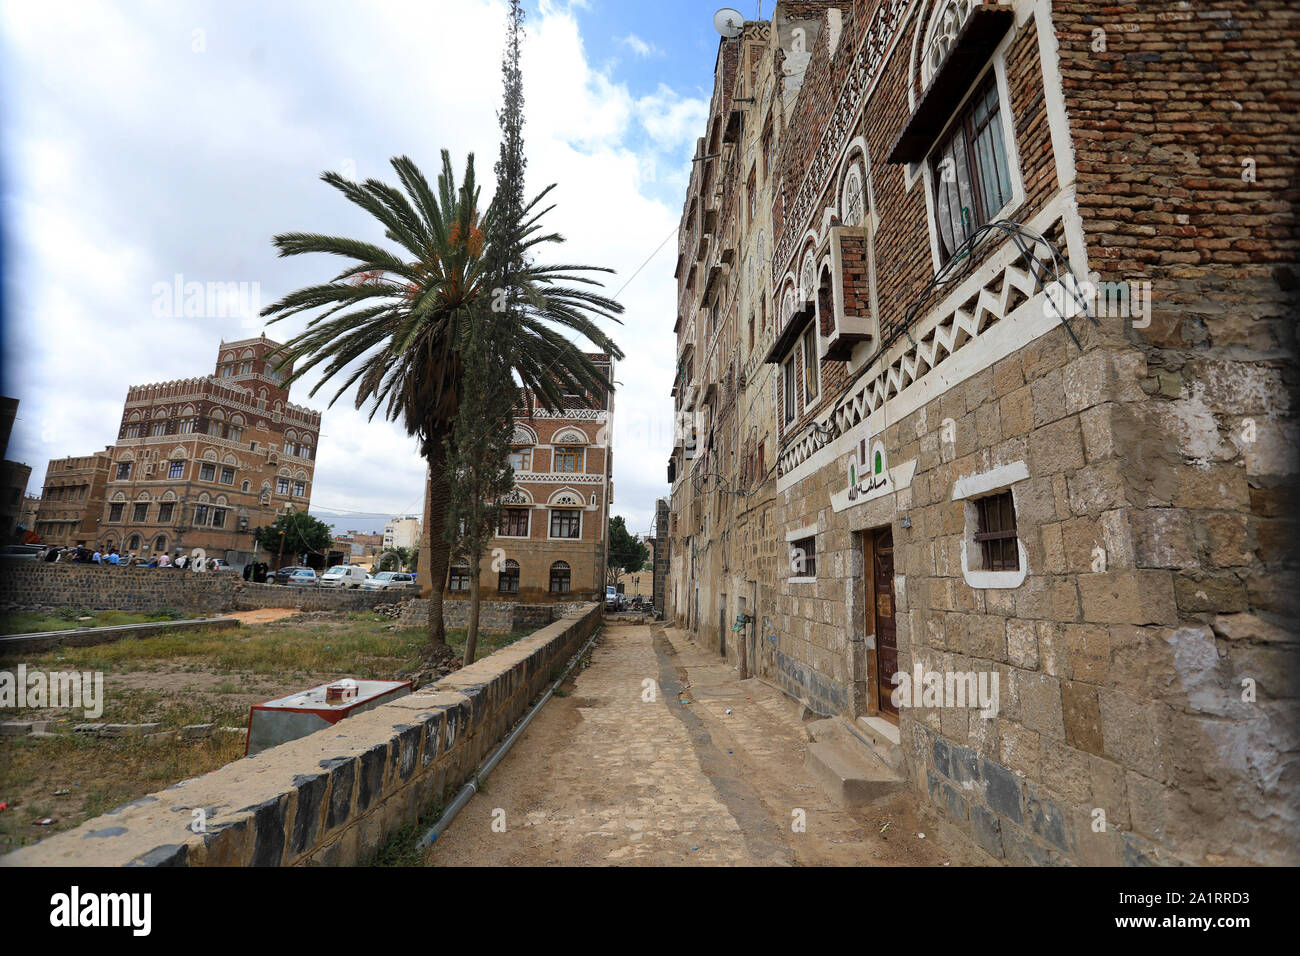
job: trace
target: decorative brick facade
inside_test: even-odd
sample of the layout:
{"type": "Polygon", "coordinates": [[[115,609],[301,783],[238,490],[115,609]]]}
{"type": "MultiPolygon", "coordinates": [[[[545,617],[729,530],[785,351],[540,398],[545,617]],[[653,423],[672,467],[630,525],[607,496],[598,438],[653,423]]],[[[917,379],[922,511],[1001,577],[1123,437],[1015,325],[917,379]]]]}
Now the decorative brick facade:
{"type": "Polygon", "coordinates": [[[282,512],[308,510],[321,422],[320,413],[291,404],[284,372],[274,372],[276,343],[264,337],[220,344],[215,373],[201,378],[133,387],[128,391],[117,442],[111,450],[112,462],[96,544],[146,556],[199,549],[239,566],[254,558],[253,529],[273,523],[282,512]]]}
{"type": "Polygon", "coordinates": [[[1286,736],[1297,696],[1294,627],[1296,428],[1294,417],[1295,147],[1300,82],[1287,69],[1299,29],[1280,3],[1146,4],[1100,8],[1085,2],[960,3],[946,0],[777,3],[772,25],[748,23],[740,40],[722,42],[710,128],[730,128],[729,104],[741,106],[737,140],[697,166],[684,206],[675,396],[682,430],[674,456],[667,613],[748,672],[775,682],[816,712],[867,724],[877,736],[896,738],[906,776],[993,857],[1021,863],[1294,862],[1294,756],[1286,736]],[[1001,696],[993,712],[893,699],[894,674],[995,676],[1001,696]],[[772,154],[772,174],[761,164],[753,222],[725,216],[745,195],[751,155],[772,154]],[[720,65],[758,39],[766,41],[752,74],[720,65]],[[943,209],[956,195],[958,254],[945,253],[943,209]],[[711,205],[724,213],[690,233],[690,209],[711,205]]]}

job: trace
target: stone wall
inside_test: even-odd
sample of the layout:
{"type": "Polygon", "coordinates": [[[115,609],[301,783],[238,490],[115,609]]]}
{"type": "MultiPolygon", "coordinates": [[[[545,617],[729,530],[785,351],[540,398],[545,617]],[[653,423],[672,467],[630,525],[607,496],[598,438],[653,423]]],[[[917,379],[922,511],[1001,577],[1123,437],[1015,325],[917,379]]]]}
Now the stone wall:
{"type": "Polygon", "coordinates": [[[360,610],[401,600],[392,592],[290,587],[247,583],[234,572],[198,572],[169,569],[132,568],[9,560],[0,562],[0,609],[39,611],[70,606],[93,610],[116,610],[142,612],[172,609],[197,615],[264,608],[300,608],[304,610],[360,610]]]}
{"type": "Polygon", "coordinates": [[[183,781],[0,860],[4,866],[218,866],[353,865],[368,862],[394,832],[450,798],[600,624],[604,613],[601,605],[588,605],[581,616],[562,619],[417,693],[344,720],[335,727],[234,762],[204,776],[183,781]],[[195,808],[206,809],[205,831],[197,834],[190,829],[195,808]]]}
{"type": "MultiPolygon", "coordinates": [[[[484,602],[480,606],[480,629],[486,633],[511,633],[524,632],[544,626],[582,605],[536,604],[519,604],[511,602],[484,602]]],[[[429,603],[427,599],[416,599],[404,603],[398,621],[401,628],[424,628],[427,623],[429,603]]],[[[443,609],[445,626],[450,629],[467,627],[470,607],[469,602],[444,600],[443,609]]]]}

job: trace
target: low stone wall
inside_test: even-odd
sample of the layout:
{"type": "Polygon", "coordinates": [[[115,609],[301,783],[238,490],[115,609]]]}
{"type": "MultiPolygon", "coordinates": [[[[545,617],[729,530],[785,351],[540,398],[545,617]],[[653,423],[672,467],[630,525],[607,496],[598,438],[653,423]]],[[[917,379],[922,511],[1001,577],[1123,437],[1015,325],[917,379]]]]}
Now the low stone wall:
{"type": "Polygon", "coordinates": [[[471,775],[563,665],[587,640],[603,619],[602,605],[587,605],[581,615],[562,619],[420,691],[340,722],[336,726],[234,762],[204,776],[189,779],[0,859],[0,865],[155,866],[352,865],[368,861],[390,835],[448,796],[471,775]],[[203,833],[192,832],[195,809],[203,810],[203,833]]]}
{"type": "Polygon", "coordinates": [[[40,562],[21,560],[0,560],[0,609],[40,612],[70,606],[93,610],[117,610],[140,612],[173,609],[197,615],[267,608],[299,608],[310,611],[331,610],[362,610],[401,601],[403,592],[255,584],[230,571],[195,572],[168,568],[137,568],[40,562]]]}
{"type": "Polygon", "coordinates": [[[0,660],[45,653],[58,647],[81,647],[112,643],[130,638],[148,637],[159,633],[201,629],[225,629],[237,627],[241,624],[237,619],[223,617],[198,619],[186,621],[170,621],[88,628],[77,628],[54,631],[0,636],[0,660]]]}
{"type": "MultiPolygon", "coordinates": [[[[571,613],[588,605],[522,604],[511,602],[485,601],[480,603],[480,629],[486,633],[513,633],[530,631],[550,623],[558,617],[571,613]]],[[[413,599],[404,604],[398,620],[399,627],[412,629],[426,627],[429,604],[428,599],[413,599]]],[[[443,600],[444,623],[447,628],[465,628],[468,624],[470,602],[443,600]]]]}
{"type": "Polygon", "coordinates": [[[221,612],[233,608],[235,588],[246,584],[235,572],[198,572],[164,568],[128,568],[105,565],[53,564],[38,561],[6,559],[0,561],[0,608],[38,612],[72,606],[92,610],[155,611],[171,609],[199,615],[221,612]]]}
{"type": "Polygon", "coordinates": [[[336,610],[368,610],[380,604],[394,604],[401,600],[401,592],[290,586],[248,583],[241,579],[233,592],[233,610],[253,610],[265,608],[297,608],[307,611],[336,610]]]}

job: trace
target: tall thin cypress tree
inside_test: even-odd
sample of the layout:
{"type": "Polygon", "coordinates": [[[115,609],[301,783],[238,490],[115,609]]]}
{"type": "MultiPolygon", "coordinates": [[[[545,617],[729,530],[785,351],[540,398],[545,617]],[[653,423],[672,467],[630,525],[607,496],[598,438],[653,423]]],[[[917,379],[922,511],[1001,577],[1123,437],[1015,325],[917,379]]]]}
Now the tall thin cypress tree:
{"type": "MultiPolygon", "coordinates": [[[[504,95],[498,118],[501,131],[500,155],[495,167],[497,182],[490,216],[496,237],[487,252],[486,273],[496,282],[490,298],[480,301],[460,350],[465,364],[462,397],[454,429],[454,442],[448,441],[448,478],[451,489],[446,527],[453,555],[469,564],[470,605],[464,663],[471,664],[475,659],[481,602],[480,583],[481,563],[497,525],[501,497],[513,487],[513,473],[508,463],[514,411],[520,392],[511,372],[511,333],[518,325],[518,290],[510,279],[523,272],[525,228],[522,75],[519,62],[524,13],[518,0],[511,0],[502,68],[504,95]]],[[[495,554],[491,569],[499,573],[504,556],[495,554]]]]}

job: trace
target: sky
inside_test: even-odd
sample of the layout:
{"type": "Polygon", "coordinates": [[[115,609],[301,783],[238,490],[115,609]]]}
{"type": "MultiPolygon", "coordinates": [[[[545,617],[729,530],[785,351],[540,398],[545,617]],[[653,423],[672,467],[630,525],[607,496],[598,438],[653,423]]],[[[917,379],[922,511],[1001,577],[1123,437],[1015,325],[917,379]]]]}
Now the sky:
{"type": "MultiPolygon", "coordinates": [[[[7,457],[33,466],[29,493],[39,494],[48,459],[90,453],[114,442],[127,387],[212,373],[219,341],[253,337],[265,330],[257,311],[289,291],[334,275],[338,264],[323,257],[277,258],[270,239],[275,233],[303,230],[386,242],[376,222],[318,179],[324,170],[397,182],[388,158],[409,154],[432,180],[447,148],[459,173],[471,151],[488,200],[497,150],[505,3],[500,0],[208,2],[204,1],[0,3],[0,305],[4,338],[1,389],[22,402],[7,457]],[[247,294],[193,316],[167,299],[179,276],[183,283],[246,283],[247,294]]],[[[616,269],[607,286],[627,308],[612,334],[628,357],[616,367],[613,510],[634,532],[650,531],[655,499],[667,495],[665,468],[672,436],[671,384],[675,358],[675,235],[696,138],[703,132],[718,42],[711,1],[529,0],[523,61],[529,193],[556,182],[549,225],[568,240],[548,256],[616,269]]],[[[341,529],[370,529],[378,516],[420,511],[423,465],[402,426],[354,409],[351,394],[327,408],[330,386],[310,398],[311,376],[294,385],[292,401],[324,412],[311,509],[341,529]]],[[[279,342],[306,327],[306,316],[265,328],[279,342]]]]}

